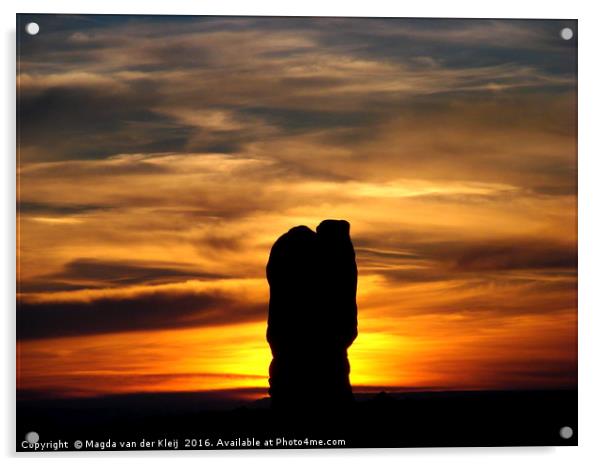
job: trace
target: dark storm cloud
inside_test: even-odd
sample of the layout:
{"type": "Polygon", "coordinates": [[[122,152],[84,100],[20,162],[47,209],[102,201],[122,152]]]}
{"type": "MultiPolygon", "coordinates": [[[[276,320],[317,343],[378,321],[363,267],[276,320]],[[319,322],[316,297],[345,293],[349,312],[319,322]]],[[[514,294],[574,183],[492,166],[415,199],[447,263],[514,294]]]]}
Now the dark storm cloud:
{"type": "Polygon", "coordinates": [[[21,280],[17,287],[17,293],[43,293],[54,292],[75,291],[85,289],[93,289],[103,287],[99,284],[95,285],[89,283],[85,284],[66,281],[61,281],[55,278],[51,278],[43,276],[39,279],[21,280]]]}
{"type": "Polygon", "coordinates": [[[104,210],[111,208],[111,206],[84,204],[59,204],[39,202],[22,201],[17,203],[19,214],[24,215],[32,214],[41,215],[73,215],[82,214],[104,210]]]}
{"type": "MultiPolygon", "coordinates": [[[[25,35],[21,36],[22,59],[33,69],[60,63],[93,65],[98,56],[95,52],[105,49],[126,50],[137,47],[138,55],[119,65],[117,69],[156,71],[162,69],[183,69],[215,66],[220,60],[219,42],[212,42],[216,34],[229,34],[228,44],[236,43],[237,36],[244,40],[245,34],[262,31],[265,36],[287,33],[310,38],[319,49],[330,51],[338,55],[381,60],[385,62],[427,64],[439,61],[452,68],[470,68],[502,63],[515,63],[539,67],[551,73],[562,74],[574,71],[575,53],[566,54],[567,50],[575,49],[576,41],[563,41],[559,35],[560,28],[569,26],[576,30],[576,22],[567,21],[475,20],[443,20],[383,18],[305,18],[233,17],[229,18],[191,17],[108,17],[46,16],[45,41],[40,41],[25,35]],[[39,60],[27,61],[34,54],[42,55],[39,60]]],[[[258,57],[276,59],[306,54],[314,49],[310,47],[291,44],[274,49],[256,50],[258,57]]],[[[240,63],[245,63],[245,57],[239,56],[240,63]]]]}
{"type": "MultiPolygon", "coordinates": [[[[104,157],[120,153],[205,151],[234,154],[244,151],[246,145],[279,136],[321,132],[321,139],[337,146],[353,146],[358,140],[369,141],[382,122],[400,115],[433,114],[438,103],[449,101],[444,92],[467,92],[468,99],[479,93],[490,94],[489,85],[546,89],[573,87],[571,60],[575,58],[574,44],[559,39],[556,29],[561,24],[553,21],[427,20],[367,18],[173,17],[44,15],[40,20],[44,25],[44,41],[20,35],[20,73],[34,81],[20,85],[20,126],[24,160],[55,160],[104,157]],[[239,124],[233,129],[205,126],[202,114],[207,111],[226,111],[239,124]],[[110,84],[94,82],[53,84],[49,76],[79,74],[78,80],[103,79],[114,81],[110,84]],[[198,116],[194,123],[180,117],[184,112],[198,116]],[[563,63],[565,68],[557,69],[547,64],[563,63]],[[418,96],[427,96],[419,102],[411,103],[418,96]]],[[[269,157],[279,158],[276,148],[269,157]]]]}
{"type": "Polygon", "coordinates": [[[134,285],[152,285],[165,284],[190,280],[206,280],[227,278],[223,275],[200,270],[192,265],[186,264],[136,261],[130,262],[107,261],[95,259],[81,258],[66,263],[60,272],[38,277],[38,278],[21,282],[18,291],[22,293],[33,292],[70,291],[75,290],[94,289],[134,285]]]}
{"type": "Polygon", "coordinates": [[[372,123],[377,119],[374,114],[365,110],[360,112],[303,110],[290,108],[245,107],[240,109],[240,113],[244,115],[251,115],[262,119],[280,128],[288,134],[292,134],[320,129],[355,128],[372,123]]]}
{"type": "MultiPolygon", "coordinates": [[[[565,271],[577,272],[577,250],[574,244],[566,244],[545,240],[537,241],[529,239],[512,240],[467,241],[422,242],[409,238],[401,242],[388,240],[382,241],[357,238],[354,243],[361,245],[357,250],[359,266],[368,272],[379,274],[392,281],[413,283],[462,279],[472,276],[478,278],[488,273],[493,280],[497,279],[504,280],[503,274],[510,272],[535,271],[539,274],[549,273],[574,283],[574,274],[565,275],[565,271]]],[[[537,280],[539,275],[535,275],[528,280],[537,280]]],[[[546,278],[543,274],[540,278],[546,278]]]]}
{"type": "Polygon", "coordinates": [[[207,248],[221,252],[226,251],[240,251],[244,246],[244,239],[238,236],[230,235],[204,235],[201,242],[202,244],[202,249],[207,249],[207,248]]]}
{"type": "Polygon", "coordinates": [[[446,246],[445,253],[440,255],[451,259],[454,270],[465,271],[510,270],[539,269],[577,269],[577,251],[574,245],[551,244],[543,242],[529,241],[520,243],[508,242],[499,243],[495,242],[469,245],[456,248],[446,246]]]}
{"type": "MultiPolygon", "coordinates": [[[[60,161],[52,163],[47,163],[24,165],[20,171],[21,179],[28,183],[29,179],[38,181],[79,179],[91,178],[97,180],[105,180],[113,177],[117,178],[130,176],[147,175],[156,175],[169,174],[175,170],[171,166],[153,163],[154,157],[131,157],[111,158],[103,160],[80,160],[60,161]]],[[[27,205],[37,205],[38,212],[43,204],[49,209],[53,208],[49,203],[24,200],[20,203],[27,205]]],[[[26,197],[28,193],[24,192],[21,196],[26,197]]],[[[103,208],[110,208],[110,205],[104,205],[103,208]]]]}
{"type": "Polygon", "coordinates": [[[66,264],[63,271],[52,277],[59,279],[73,279],[85,281],[99,281],[106,285],[122,285],[160,283],[164,283],[172,281],[180,281],[184,279],[211,279],[224,278],[222,275],[195,270],[190,267],[186,268],[182,267],[178,268],[178,264],[170,263],[163,264],[139,262],[130,263],[105,261],[93,259],[77,259],[66,264]]]}
{"type": "Polygon", "coordinates": [[[576,65],[576,53],[566,54],[567,50],[575,49],[576,41],[563,41],[559,33],[563,27],[570,27],[577,31],[576,21],[558,20],[537,21],[532,20],[442,19],[356,18],[331,18],[316,21],[324,23],[324,33],[320,35],[320,41],[323,45],[352,52],[363,57],[373,57],[402,62],[415,58],[427,58],[444,63],[447,67],[458,68],[485,66],[506,62],[537,66],[551,73],[573,73],[576,65]]]}
{"type": "Polygon", "coordinates": [[[19,301],[17,307],[17,338],[21,340],[89,335],[144,330],[169,329],[228,324],[256,320],[264,317],[265,305],[238,301],[231,297],[221,294],[163,291],[146,293],[130,297],[112,297],[98,298],[87,302],[73,301],[33,302],[19,301]]]}
{"type": "Polygon", "coordinates": [[[191,131],[189,127],[176,123],[171,119],[149,109],[158,99],[153,85],[131,83],[127,89],[98,86],[60,86],[32,92],[23,89],[20,96],[18,117],[22,150],[35,150],[40,160],[103,158],[109,155],[125,152],[155,152],[180,151],[185,148],[191,131]]]}

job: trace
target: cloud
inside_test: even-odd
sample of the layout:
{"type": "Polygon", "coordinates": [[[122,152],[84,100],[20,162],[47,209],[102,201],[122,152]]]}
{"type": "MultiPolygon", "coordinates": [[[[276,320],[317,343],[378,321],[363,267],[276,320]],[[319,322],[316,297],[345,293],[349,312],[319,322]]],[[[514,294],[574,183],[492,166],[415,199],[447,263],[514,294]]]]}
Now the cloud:
{"type": "Polygon", "coordinates": [[[189,264],[187,269],[181,264],[171,262],[162,264],[150,262],[146,263],[142,262],[125,263],[105,261],[93,259],[77,259],[66,264],[63,272],[55,276],[59,278],[72,278],[86,280],[95,280],[117,284],[151,283],[168,279],[175,279],[194,278],[198,279],[207,278],[215,279],[224,277],[219,275],[196,270],[189,264]]]}
{"type": "Polygon", "coordinates": [[[19,117],[20,143],[25,154],[31,153],[38,160],[55,160],[79,158],[102,158],[125,151],[146,152],[177,151],[184,149],[192,129],[152,110],[153,103],[157,101],[157,87],[143,83],[129,83],[126,89],[91,86],[64,85],[29,91],[27,85],[20,86],[19,117]]]}
{"type": "Polygon", "coordinates": [[[151,285],[169,283],[188,280],[205,280],[226,278],[222,275],[200,270],[192,264],[187,264],[134,261],[112,261],[84,258],[80,258],[66,263],[60,272],[40,276],[36,279],[22,283],[19,287],[19,293],[27,292],[64,291],[71,290],[136,285],[151,285]]]}
{"type": "Polygon", "coordinates": [[[373,291],[365,297],[362,306],[370,308],[376,299],[376,310],[384,306],[401,316],[416,315],[454,315],[478,320],[485,327],[497,318],[513,316],[542,315],[568,311],[576,306],[577,278],[577,251],[575,243],[542,238],[536,241],[527,237],[484,240],[474,239],[431,241],[408,234],[402,238],[394,239],[385,235],[370,238],[358,237],[355,241],[360,277],[381,277],[384,281],[377,285],[390,294],[385,298],[373,291]]]}
{"type": "Polygon", "coordinates": [[[472,245],[462,248],[446,248],[446,255],[452,259],[454,269],[461,271],[510,270],[535,269],[568,269],[577,270],[577,251],[574,245],[553,244],[535,241],[524,241],[522,242],[496,242],[472,245]]]}
{"type": "MultiPolygon", "coordinates": [[[[462,94],[480,96],[470,100],[477,109],[484,101],[498,103],[500,94],[518,98],[574,90],[574,69],[555,70],[547,65],[551,62],[565,62],[576,53],[559,40],[548,39],[555,22],[427,20],[328,18],[315,19],[273,18],[189,18],[185,20],[165,18],[105,18],[91,25],[81,18],[53,17],[61,27],[48,31],[44,46],[23,38],[19,80],[22,160],[55,160],[108,157],[119,153],[162,152],[216,152],[247,155],[265,144],[264,157],[280,159],[279,138],[293,140],[296,135],[319,137],[321,141],[352,148],[356,137],[369,142],[400,115],[405,115],[401,126],[416,132],[415,116],[423,115],[429,120],[451,101],[462,100],[462,94]],[[521,61],[526,42],[536,52],[521,61]],[[498,49],[507,49],[509,56],[487,58],[498,49]],[[449,63],[450,57],[463,57],[465,63],[449,63]],[[450,44],[462,44],[461,50],[450,50],[450,44]],[[50,131],[46,124],[49,120],[55,123],[50,131]],[[77,28],[85,24],[85,35],[77,28]],[[565,59],[556,59],[561,52],[565,59]]],[[[528,109],[534,105],[501,104],[502,111],[475,111],[475,121],[515,108],[528,109]]],[[[463,109],[449,108],[449,118],[456,118],[463,109]]],[[[538,113],[553,119],[556,112],[542,111],[538,113]]],[[[528,123],[518,112],[523,127],[528,123]]],[[[324,164],[316,164],[324,172],[324,164]]]]}
{"type": "Polygon", "coordinates": [[[387,276],[410,280],[422,278],[427,279],[452,279],[467,274],[486,272],[498,272],[531,270],[536,271],[559,272],[564,270],[577,271],[577,249],[574,243],[543,239],[537,241],[527,237],[514,239],[466,240],[431,242],[414,238],[411,235],[399,242],[391,239],[363,238],[356,238],[355,243],[359,245],[356,249],[359,261],[376,271],[380,270],[387,276]]]}
{"type": "Polygon", "coordinates": [[[110,206],[78,204],[57,204],[41,202],[34,202],[23,201],[18,203],[19,214],[24,215],[72,215],[93,212],[109,208],[110,206]]]}
{"type": "Polygon", "coordinates": [[[17,338],[21,340],[88,335],[158,329],[171,329],[215,325],[224,325],[255,320],[263,318],[266,311],[265,305],[248,302],[239,302],[235,298],[218,293],[209,293],[150,291],[127,297],[123,296],[100,297],[86,301],[76,301],[70,300],[45,302],[19,301],[17,307],[17,338]]]}

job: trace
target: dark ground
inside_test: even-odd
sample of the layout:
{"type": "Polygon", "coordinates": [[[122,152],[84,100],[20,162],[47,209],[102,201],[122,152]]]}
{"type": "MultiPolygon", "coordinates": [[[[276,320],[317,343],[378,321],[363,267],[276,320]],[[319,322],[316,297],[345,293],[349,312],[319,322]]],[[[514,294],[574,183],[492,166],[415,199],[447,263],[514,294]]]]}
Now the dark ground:
{"type": "MultiPolygon", "coordinates": [[[[160,439],[178,440],[177,449],[247,448],[339,448],[343,445],[316,445],[310,441],[345,440],[344,447],[542,446],[577,445],[577,390],[559,391],[482,391],[358,394],[353,409],[344,413],[310,413],[280,416],[269,409],[269,398],[248,403],[219,399],[205,393],[172,393],[121,395],[86,399],[22,400],[17,402],[17,451],[33,451],[22,444],[27,432],[39,432],[41,442],[62,440],[68,442],[67,450],[75,450],[73,444],[76,439],[84,442],[83,450],[119,450],[130,449],[120,445],[119,441],[155,440],[155,448],[160,439]],[[563,426],[570,426],[575,433],[570,440],[563,440],[558,433],[563,426]],[[277,444],[277,438],[289,440],[297,440],[296,444],[277,444]],[[234,442],[234,446],[221,446],[217,440],[234,442]],[[85,446],[87,440],[106,443],[85,446]],[[260,441],[260,446],[248,445],[252,441],[260,441]],[[263,444],[271,438],[274,446],[263,444]]],[[[174,449],[172,445],[157,445],[161,449],[174,449]]]]}

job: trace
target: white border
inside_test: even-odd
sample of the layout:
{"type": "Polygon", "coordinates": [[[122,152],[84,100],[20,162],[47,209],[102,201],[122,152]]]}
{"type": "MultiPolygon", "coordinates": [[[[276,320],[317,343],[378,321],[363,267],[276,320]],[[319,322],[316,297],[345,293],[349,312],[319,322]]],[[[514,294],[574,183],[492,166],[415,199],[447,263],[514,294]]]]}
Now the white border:
{"type": "MultiPolygon", "coordinates": [[[[228,462],[242,460],[251,465],[281,462],[299,463],[307,461],[324,463],[342,460],[347,464],[361,464],[373,459],[385,464],[428,464],[495,465],[543,463],[547,465],[602,464],[602,451],[600,434],[602,385],[601,366],[602,298],[600,288],[602,262],[601,181],[600,120],[598,116],[602,104],[600,88],[600,8],[592,1],[549,1],[502,0],[497,2],[471,1],[466,0],[401,2],[374,0],[366,2],[307,0],[303,2],[224,0],[209,1],[149,0],[142,2],[117,0],[91,1],[62,0],[48,1],[5,1],[1,3],[3,53],[1,129],[4,144],[0,212],[3,225],[1,247],[2,252],[0,290],[4,305],[2,311],[4,333],[1,382],[3,419],[0,428],[2,454],[14,462],[14,393],[15,373],[14,354],[15,222],[15,12],[51,13],[192,14],[323,16],[483,17],[524,18],[579,18],[579,330],[580,334],[579,357],[579,439],[580,447],[546,448],[508,448],[379,450],[179,452],[174,454],[156,452],[48,454],[43,457],[52,464],[61,464],[68,458],[93,463],[109,459],[115,464],[130,461],[160,464],[172,458],[197,464],[224,460],[228,462]]],[[[41,456],[20,455],[26,464],[41,456]]]]}

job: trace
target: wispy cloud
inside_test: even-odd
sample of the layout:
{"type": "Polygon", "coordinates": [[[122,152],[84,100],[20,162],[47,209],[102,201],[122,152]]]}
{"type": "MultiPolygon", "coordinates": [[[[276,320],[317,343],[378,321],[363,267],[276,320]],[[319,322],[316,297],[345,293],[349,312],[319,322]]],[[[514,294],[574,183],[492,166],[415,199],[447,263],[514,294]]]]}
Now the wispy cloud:
{"type": "Polygon", "coordinates": [[[575,23],[558,21],[317,18],[255,18],[84,16],[44,15],[44,42],[28,36],[19,37],[19,334],[25,389],[43,381],[48,390],[61,391],[61,383],[83,393],[92,375],[67,376],[89,355],[94,355],[93,370],[102,375],[121,350],[131,354],[144,369],[120,366],[121,377],[134,372],[129,389],[140,388],[142,378],[157,387],[223,388],[249,382],[224,378],[160,378],[175,364],[182,373],[247,374],[232,360],[243,359],[255,375],[265,372],[269,356],[263,333],[267,295],[264,265],[275,238],[296,224],[314,227],[326,217],[350,220],[359,265],[360,336],[351,352],[356,384],[478,387],[569,384],[573,360],[558,350],[575,342],[576,278],[576,41],[562,41],[557,30],[575,23]],[[160,337],[165,353],[146,361],[148,342],[160,337]],[[203,354],[180,367],[178,357],[197,351],[203,354]],[[38,353],[49,339],[57,343],[54,353],[38,353]],[[37,357],[58,369],[44,374],[37,357]],[[542,362],[539,374],[524,356],[542,362]],[[113,333],[128,339],[128,344],[112,342],[113,333]],[[233,340],[223,341],[221,333],[231,331],[233,340]],[[236,345],[253,348],[247,356],[236,345]],[[403,358],[411,351],[416,364],[403,358]]]}

